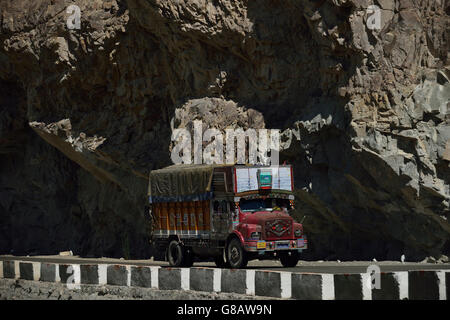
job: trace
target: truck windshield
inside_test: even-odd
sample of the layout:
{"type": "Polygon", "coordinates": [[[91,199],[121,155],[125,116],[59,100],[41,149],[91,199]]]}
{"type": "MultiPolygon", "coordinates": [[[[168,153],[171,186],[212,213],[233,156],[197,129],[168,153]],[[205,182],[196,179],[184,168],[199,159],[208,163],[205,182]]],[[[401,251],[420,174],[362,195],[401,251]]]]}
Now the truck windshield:
{"type": "Polygon", "coordinates": [[[241,211],[246,212],[259,211],[266,210],[264,211],[280,210],[287,211],[291,209],[290,205],[289,200],[285,199],[280,199],[269,198],[265,199],[253,199],[249,200],[243,199],[240,200],[240,207],[241,211]]]}
{"type": "Polygon", "coordinates": [[[287,212],[291,209],[291,205],[288,199],[282,199],[269,198],[265,199],[250,199],[252,200],[240,199],[239,206],[243,212],[256,211],[266,211],[279,210],[287,212]]]}
{"type": "Polygon", "coordinates": [[[257,199],[247,200],[241,199],[240,204],[240,209],[245,212],[252,211],[265,210],[269,209],[271,212],[272,208],[272,199],[257,199]]]}

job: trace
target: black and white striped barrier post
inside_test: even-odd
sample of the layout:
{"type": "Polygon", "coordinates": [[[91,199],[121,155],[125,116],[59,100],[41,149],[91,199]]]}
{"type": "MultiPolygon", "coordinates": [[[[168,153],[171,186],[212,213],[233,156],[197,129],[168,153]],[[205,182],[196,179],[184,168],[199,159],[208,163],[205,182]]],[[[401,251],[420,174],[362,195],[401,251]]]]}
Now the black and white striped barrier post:
{"type": "Polygon", "coordinates": [[[9,261],[0,261],[0,278],[65,283],[72,288],[77,289],[82,285],[114,285],[121,286],[151,288],[163,290],[191,290],[195,291],[232,293],[290,299],[311,300],[401,300],[405,299],[418,300],[445,300],[449,299],[450,270],[426,271],[412,271],[381,273],[379,289],[373,288],[371,284],[371,277],[369,273],[353,274],[325,274],[270,271],[263,271],[248,269],[188,268],[170,268],[154,266],[117,265],[97,264],[58,264],[39,262],[9,261]]]}

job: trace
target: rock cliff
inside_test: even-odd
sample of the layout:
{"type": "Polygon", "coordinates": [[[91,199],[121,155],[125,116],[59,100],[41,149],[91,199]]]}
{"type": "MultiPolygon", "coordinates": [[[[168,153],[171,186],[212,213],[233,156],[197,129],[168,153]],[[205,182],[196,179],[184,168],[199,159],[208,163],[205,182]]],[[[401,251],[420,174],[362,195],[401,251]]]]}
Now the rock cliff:
{"type": "Polygon", "coordinates": [[[449,2],[442,0],[104,0],[34,0],[2,0],[0,8],[0,253],[45,254],[72,249],[76,254],[144,258],[152,256],[148,246],[150,227],[145,212],[148,171],[171,164],[169,148],[172,128],[184,126],[196,118],[220,129],[231,126],[281,129],[290,140],[290,146],[281,152],[281,160],[294,164],[298,219],[307,216],[304,225],[310,241],[310,248],[304,259],[398,259],[404,253],[408,261],[450,253],[450,108],[449,2]],[[80,29],[68,29],[74,13],[66,10],[71,5],[78,5],[81,15],[80,29]],[[369,20],[375,18],[367,10],[373,3],[380,8],[379,29],[370,28],[369,20]]]}

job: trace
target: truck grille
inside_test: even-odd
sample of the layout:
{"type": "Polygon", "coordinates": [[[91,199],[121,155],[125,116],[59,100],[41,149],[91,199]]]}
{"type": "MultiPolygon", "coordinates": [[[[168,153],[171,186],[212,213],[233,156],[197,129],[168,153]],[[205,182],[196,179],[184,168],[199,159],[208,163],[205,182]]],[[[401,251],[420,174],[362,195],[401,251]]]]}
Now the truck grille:
{"type": "Polygon", "coordinates": [[[276,219],[276,220],[265,221],[265,234],[267,238],[277,238],[282,237],[291,236],[291,231],[292,227],[291,225],[291,221],[287,220],[276,219]]]}

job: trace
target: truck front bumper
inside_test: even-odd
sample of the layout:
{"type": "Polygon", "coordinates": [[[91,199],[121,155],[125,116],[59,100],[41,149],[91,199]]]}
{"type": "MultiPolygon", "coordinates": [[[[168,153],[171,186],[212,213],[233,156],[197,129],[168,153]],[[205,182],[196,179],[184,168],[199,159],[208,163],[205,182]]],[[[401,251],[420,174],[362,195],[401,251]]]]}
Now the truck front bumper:
{"type": "Polygon", "coordinates": [[[269,251],[292,250],[297,250],[301,251],[307,249],[307,240],[304,236],[304,238],[300,238],[287,240],[278,240],[274,241],[258,240],[248,240],[244,242],[244,247],[246,251],[253,252],[265,252],[269,251]]]}

